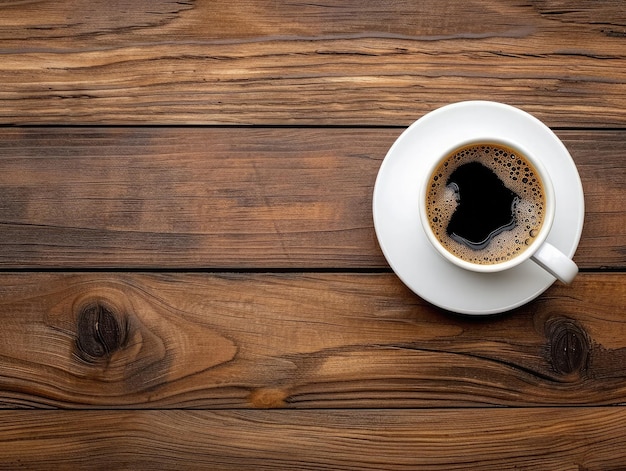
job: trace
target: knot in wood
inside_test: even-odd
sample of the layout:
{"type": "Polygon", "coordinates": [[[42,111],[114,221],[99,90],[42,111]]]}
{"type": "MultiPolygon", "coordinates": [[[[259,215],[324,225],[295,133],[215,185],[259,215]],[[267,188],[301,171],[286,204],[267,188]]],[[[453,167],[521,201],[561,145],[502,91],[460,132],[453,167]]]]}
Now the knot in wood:
{"type": "Polygon", "coordinates": [[[580,326],[570,319],[564,318],[558,318],[548,322],[547,327],[547,331],[550,361],[554,370],[561,375],[570,375],[576,373],[581,373],[587,369],[587,365],[590,349],[590,345],[587,334],[580,326]]]}
{"type": "Polygon", "coordinates": [[[121,348],[125,342],[126,332],[119,320],[119,316],[115,314],[114,310],[105,303],[99,302],[95,302],[86,306],[81,309],[78,316],[77,337],[77,348],[84,360],[92,361],[107,357],[113,352],[121,348]]]}

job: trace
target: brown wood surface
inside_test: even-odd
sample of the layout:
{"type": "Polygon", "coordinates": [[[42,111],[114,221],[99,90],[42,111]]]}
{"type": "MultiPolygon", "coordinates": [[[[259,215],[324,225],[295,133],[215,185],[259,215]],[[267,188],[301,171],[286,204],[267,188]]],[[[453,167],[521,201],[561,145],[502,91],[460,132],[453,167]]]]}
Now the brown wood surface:
{"type": "MultiPolygon", "coordinates": [[[[332,129],[145,128],[52,128],[0,129],[0,202],[0,266],[7,268],[40,267],[121,268],[353,268],[388,267],[375,238],[371,209],[373,187],[381,161],[402,129],[336,128],[332,129]]],[[[575,259],[582,268],[626,267],[624,160],[626,133],[619,131],[558,131],[580,171],[585,194],[586,211],[584,233],[575,259]]]]}
{"type": "Polygon", "coordinates": [[[505,316],[484,320],[443,314],[414,295],[392,274],[112,274],[26,274],[5,274],[0,277],[0,317],[4,326],[0,333],[0,403],[7,407],[121,407],[280,408],[448,407],[617,404],[626,402],[626,318],[615,306],[626,306],[625,275],[581,274],[572,286],[553,285],[540,299],[505,316]]]}
{"type": "Polygon", "coordinates": [[[228,411],[75,411],[70,413],[58,411],[0,411],[0,469],[95,469],[117,470],[140,469],[178,470],[182,469],[335,470],[439,470],[510,470],[548,469],[554,471],[601,469],[622,469],[626,454],[626,411],[622,408],[595,408],[486,409],[476,410],[408,410],[228,411]]]}
{"type": "Polygon", "coordinates": [[[605,470],[626,469],[626,316],[626,165],[626,3],[620,0],[442,1],[392,1],[140,0],[126,3],[99,0],[0,0],[0,409],[0,469],[312,469],[494,469],[605,470]],[[372,189],[382,158],[404,127],[438,106],[466,99],[490,99],[516,105],[543,120],[564,141],[578,167],[585,193],[585,226],[575,259],[583,271],[570,287],[556,283],[535,300],[511,312],[491,317],[465,317],[442,311],[411,293],[391,271],[377,244],[371,216],[372,189]]]}
{"type": "Polygon", "coordinates": [[[471,99],[491,99],[525,107],[552,126],[626,126],[626,6],[622,0],[502,2],[480,0],[458,1],[446,0],[377,2],[373,1],[268,2],[264,0],[138,1],[114,6],[104,0],[27,1],[3,1],[0,25],[0,123],[51,123],[268,124],[409,124],[415,117],[449,102],[471,99]]]}

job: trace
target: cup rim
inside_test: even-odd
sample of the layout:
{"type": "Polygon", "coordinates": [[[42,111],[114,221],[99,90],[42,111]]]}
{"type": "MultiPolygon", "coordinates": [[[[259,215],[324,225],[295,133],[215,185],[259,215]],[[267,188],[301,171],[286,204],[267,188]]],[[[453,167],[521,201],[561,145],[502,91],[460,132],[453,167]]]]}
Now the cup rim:
{"type": "Polygon", "coordinates": [[[439,157],[431,164],[423,179],[421,179],[422,185],[419,195],[419,210],[422,227],[428,239],[433,247],[439,254],[452,263],[462,268],[476,272],[490,273],[503,271],[514,267],[529,259],[546,240],[552,227],[556,206],[555,195],[552,181],[545,167],[539,158],[527,150],[523,145],[516,141],[498,136],[486,135],[481,135],[458,141],[446,147],[444,151],[439,153],[439,157]],[[479,144],[487,143],[509,147],[524,155],[536,169],[541,179],[545,193],[546,205],[543,224],[538,235],[534,239],[531,245],[518,255],[508,260],[492,264],[478,264],[461,259],[447,250],[434,234],[427,215],[426,206],[426,196],[428,192],[428,181],[443,160],[454,151],[463,147],[479,144]]]}

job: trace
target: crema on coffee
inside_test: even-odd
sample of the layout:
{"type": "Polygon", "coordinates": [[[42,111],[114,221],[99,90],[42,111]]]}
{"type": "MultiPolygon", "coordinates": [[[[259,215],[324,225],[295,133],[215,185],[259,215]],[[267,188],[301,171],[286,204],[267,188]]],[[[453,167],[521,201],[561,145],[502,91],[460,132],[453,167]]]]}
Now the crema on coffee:
{"type": "Polygon", "coordinates": [[[444,248],[457,257],[468,262],[479,264],[493,264],[505,262],[519,255],[530,245],[539,232],[543,223],[546,209],[545,192],[537,171],[528,159],[518,151],[500,144],[486,142],[468,145],[455,150],[444,159],[430,177],[426,197],[426,213],[433,232],[444,248]]]}

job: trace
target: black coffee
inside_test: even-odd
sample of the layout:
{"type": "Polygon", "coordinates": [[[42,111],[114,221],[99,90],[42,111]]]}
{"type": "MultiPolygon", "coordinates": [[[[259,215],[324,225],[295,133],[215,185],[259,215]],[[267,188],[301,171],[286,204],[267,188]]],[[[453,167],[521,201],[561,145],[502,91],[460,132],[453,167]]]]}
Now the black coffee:
{"type": "Polygon", "coordinates": [[[434,233],[444,247],[459,258],[473,263],[484,264],[500,263],[513,258],[522,252],[539,232],[543,222],[545,211],[545,194],[537,172],[527,158],[516,151],[500,144],[482,143],[463,147],[454,151],[443,161],[430,178],[427,196],[427,214],[434,233]]]}

